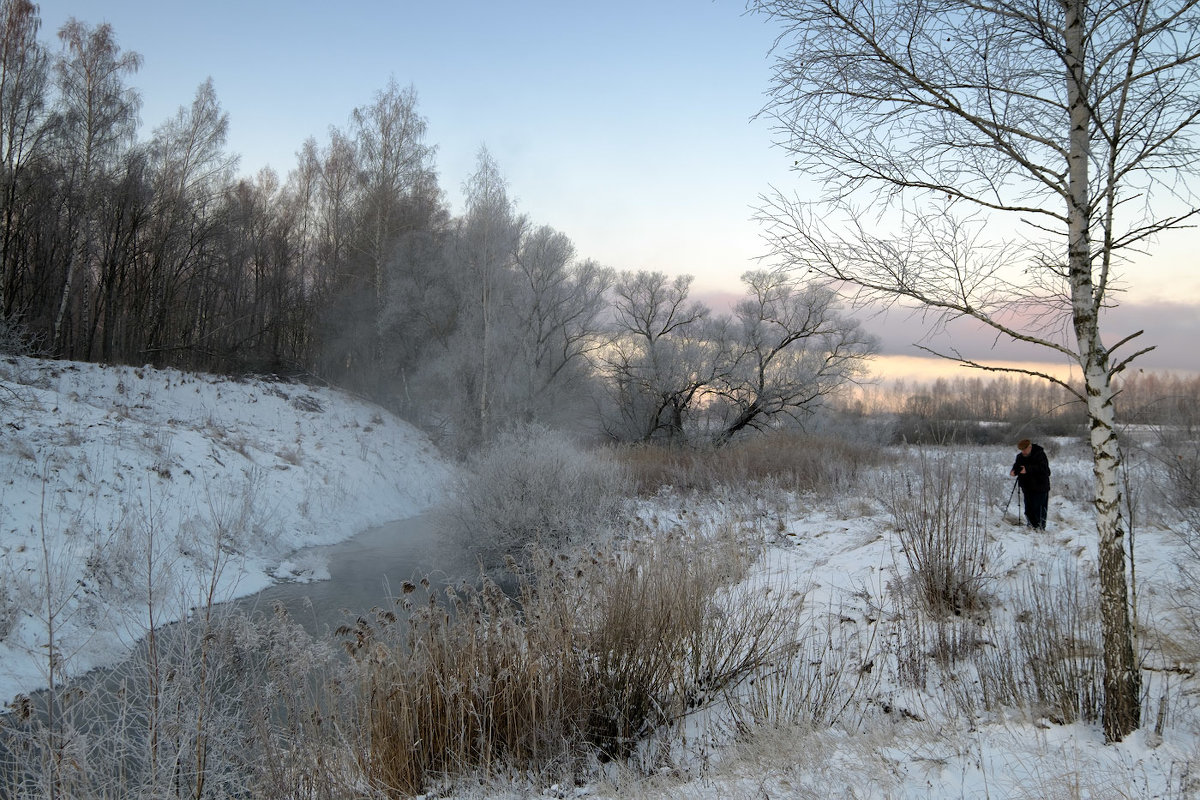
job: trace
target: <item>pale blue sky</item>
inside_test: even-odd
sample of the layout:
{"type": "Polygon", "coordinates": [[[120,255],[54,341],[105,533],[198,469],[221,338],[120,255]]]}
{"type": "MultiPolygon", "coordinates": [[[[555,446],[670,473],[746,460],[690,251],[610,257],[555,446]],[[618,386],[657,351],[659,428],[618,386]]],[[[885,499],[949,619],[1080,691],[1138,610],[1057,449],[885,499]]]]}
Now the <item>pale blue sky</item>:
{"type": "MultiPolygon", "coordinates": [[[[486,144],[500,166],[520,211],[571,236],[580,254],[614,267],[694,274],[702,292],[740,291],[739,277],[764,250],[751,211],[761,193],[794,185],[787,154],[771,145],[767,123],[751,119],[765,101],[774,31],[762,18],[743,15],[744,0],[490,0],[349,0],[343,3],[271,0],[43,0],[41,39],[57,51],[56,30],[70,16],[90,24],[111,22],[121,48],[144,56],[143,68],[129,82],[142,92],[144,133],[175,114],[209,76],[230,119],[229,151],[240,154],[245,174],[269,165],[283,176],[295,165],[295,153],[309,135],[324,143],[331,125],[345,128],[352,108],[365,105],[392,79],[417,91],[419,112],[428,120],[428,143],[436,145],[440,181],[455,212],[461,211],[460,186],[474,169],[479,148],[486,144]]],[[[1200,370],[1198,309],[1200,236],[1193,232],[1170,234],[1146,263],[1128,271],[1131,288],[1123,312],[1162,346],[1145,366],[1200,370]]],[[[908,345],[922,335],[922,324],[893,317],[867,324],[885,337],[886,352],[916,354],[908,345]]]]}

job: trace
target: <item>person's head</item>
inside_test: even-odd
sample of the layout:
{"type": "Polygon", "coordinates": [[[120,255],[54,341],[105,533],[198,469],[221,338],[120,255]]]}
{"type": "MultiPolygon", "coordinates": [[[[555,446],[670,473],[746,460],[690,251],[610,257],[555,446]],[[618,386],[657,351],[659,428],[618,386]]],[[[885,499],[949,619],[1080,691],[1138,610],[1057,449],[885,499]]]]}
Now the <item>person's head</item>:
{"type": "Polygon", "coordinates": [[[1024,455],[1029,455],[1032,447],[1032,443],[1031,440],[1026,438],[1019,441],[1018,446],[1018,450],[1024,455]]]}

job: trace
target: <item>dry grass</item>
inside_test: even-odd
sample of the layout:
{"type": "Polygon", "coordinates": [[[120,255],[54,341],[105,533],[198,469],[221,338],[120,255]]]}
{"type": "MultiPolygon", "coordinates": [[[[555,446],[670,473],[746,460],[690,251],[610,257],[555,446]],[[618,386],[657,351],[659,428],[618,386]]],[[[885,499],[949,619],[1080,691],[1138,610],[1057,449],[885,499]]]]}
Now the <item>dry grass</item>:
{"type": "Polygon", "coordinates": [[[368,784],[399,794],[419,793],[447,774],[576,772],[588,759],[621,759],[652,733],[678,724],[687,713],[721,699],[724,690],[793,648],[800,601],[775,587],[727,590],[716,579],[726,566],[709,557],[701,543],[674,538],[607,555],[595,554],[580,565],[543,557],[512,598],[490,582],[419,602],[405,621],[386,611],[345,630],[358,675],[357,706],[363,732],[356,754],[368,784]]]}
{"type": "Polygon", "coordinates": [[[778,432],[737,441],[717,450],[641,445],[624,448],[616,451],[632,472],[639,494],[650,497],[666,487],[681,490],[710,491],[723,487],[769,482],[787,490],[833,495],[854,484],[867,468],[884,463],[887,457],[879,445],[795,432],[778,432]]]}

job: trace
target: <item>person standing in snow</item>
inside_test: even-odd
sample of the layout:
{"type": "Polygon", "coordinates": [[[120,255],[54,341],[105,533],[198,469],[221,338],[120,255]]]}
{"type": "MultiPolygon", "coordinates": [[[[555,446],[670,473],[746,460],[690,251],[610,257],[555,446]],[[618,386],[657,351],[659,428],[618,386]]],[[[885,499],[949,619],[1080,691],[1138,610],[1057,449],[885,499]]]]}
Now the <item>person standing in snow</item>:
{"type": "Polygon", "coordinates": [[[1051,471],[1046,453],[1041,446],[1033,443],[1028,439],[1022,439],[1018,444],[1018,453],[1009,475],[1016,477],[1024,498],[1025,515],[1031,527],[1038,530],[1045,530],[1048,511],[1048,503],[1051,471]]]}

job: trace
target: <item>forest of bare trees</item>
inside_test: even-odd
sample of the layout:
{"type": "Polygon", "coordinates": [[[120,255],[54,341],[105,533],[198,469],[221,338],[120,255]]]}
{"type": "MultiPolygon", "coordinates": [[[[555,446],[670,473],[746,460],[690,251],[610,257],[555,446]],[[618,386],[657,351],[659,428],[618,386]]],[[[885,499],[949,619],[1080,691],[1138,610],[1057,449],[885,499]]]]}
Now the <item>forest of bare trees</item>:
{"type": "Polygon", "coordinates": [[[151,126],[148,138],[139,139],[139,94],[132,84],[141,57],[121,49],[113,28],[70,20],[56,34],[58,49],[40,41],[37,7],[24,0],[4,1],[0,64],[0,150],[2,157],[0,320],[37,352],[54,357],[121,363],[145,363],[219,371],[317,372],[362,386],[381,361],[378,326],[396,251],[407,238],[409,251],[449,233],[449,218],[442,201],[414,92],[392,83],[353,113],[347,130],[332,130],[328,143],[307,142],[285,180],[267,168],[248,178],[238,175],[238,157],[226,149],[227,118],[209,81],[171,118],[151,126]]]}
{"type": "Polygon", "coordinates": [[[463,182],[464,210],[456,216],[446,202],[415,89],[391,81],[323,140],[308,138],[285,178],[267,167],[248,177],[226,145],[228,121],[210,81],[199,86],[191,102],[140,139],[139,96],[133,82],[142,59],[122,48],[112,27],[69,20],[56,34],[57,48],[41,41],[37,7],[26,0],[3,0],[0,48],[0,326],[9,345],[52,358],[172,367],[235,374],[252,372],[323,381],[367,394],[417,422],[459,453],[491,440],[506,424],[541,422],[602,430],[617,440],[675,439],[702,414],[707,420],[703,436],[720,442],[781,417],[802,415],[822,397],[858,375],[874,345],[858,326],[837,314],[831,293],[769,272],[746,277],[749,300],[728,318],[687,299],[688,277],[666,287],[661,273],[618,271],[580,256],[567,236],[518,212],[496,159],[481,147],[475,172],[463,182]],[[673,318],[659,330],[657,315],[686,300],[688,319],[673,318]]]}

